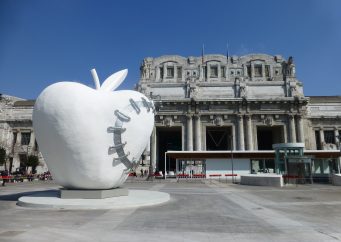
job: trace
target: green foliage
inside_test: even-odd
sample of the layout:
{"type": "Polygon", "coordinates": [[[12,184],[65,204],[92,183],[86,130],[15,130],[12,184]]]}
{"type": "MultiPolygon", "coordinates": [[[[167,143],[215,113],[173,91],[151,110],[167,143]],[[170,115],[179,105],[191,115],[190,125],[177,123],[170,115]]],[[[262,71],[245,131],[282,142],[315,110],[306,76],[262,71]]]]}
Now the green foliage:
{"type": "Polygon", "coordinates": [[[5,163],[6,159],[6,152],[5,148],[1,147],[0,148],[0,165],[3,165],[5,163]]]}
{"type": "Polygon", "coordinates": [[[39,164],[39,160],[38,156],[34,155],[29,155],[26,163],[26,166],[34,168],[38,166],[39,164]]]}

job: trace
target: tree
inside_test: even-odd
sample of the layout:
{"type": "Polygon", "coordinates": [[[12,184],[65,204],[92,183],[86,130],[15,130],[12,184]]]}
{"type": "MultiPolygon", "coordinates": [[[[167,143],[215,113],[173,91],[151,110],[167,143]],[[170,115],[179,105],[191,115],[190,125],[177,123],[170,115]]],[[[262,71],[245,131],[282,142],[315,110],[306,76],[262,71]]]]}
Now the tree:
{"type": "Polygon", "coordinates": [[[6,152],[5,148],[1,147],[0,148],[0,165],[1,165],[5,164],[5,168],[6,170],[6,158],[7,160],[6,152]]]}
{"type": "Polygon", "coordinates": [[[29,155],[28,157],[25,165],[28,167],[32,167],[32,173],[35,173],[36,168],[39,164],[39,160],[38,156],[34,155],[29,155]]]}

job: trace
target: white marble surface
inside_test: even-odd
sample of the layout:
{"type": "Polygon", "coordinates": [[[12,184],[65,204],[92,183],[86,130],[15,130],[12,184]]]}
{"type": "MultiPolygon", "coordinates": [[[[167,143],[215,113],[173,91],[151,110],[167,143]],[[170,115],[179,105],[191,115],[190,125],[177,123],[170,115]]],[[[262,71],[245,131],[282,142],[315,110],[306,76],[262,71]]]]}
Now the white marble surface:
{"type": "Polygon", "coordinates": [[[19,197],[17,205],[24,207],[39,208],[71,209],[121,209],[134,208],[144,206],[150,206],[159,204],[164,203],[170,200],[170,195],[167,193],[155,191],[143,190],[129,190],[129,195],[125,196],[109,198],[101,199],[61,199],[59,196],[59,190],[54,191],[47,191],[35,194],[28,196],[19,197]]]}
{"type": "Polygon", "coordinates": [[[114,83],[105,81],[101,88],[96,79],[95,83],[97,90],[76,82],[60,82],[47,87],[38,97],[35,104],[33,114],[33,125],[40,150],[55,181],[63,187],[71,189],[108,189],[120,186],[126,180],[130,168],[138,163],[142,153],[147,145],[154,125],[154,115],[151,103],[146,96],[138,92],[125,90],[111,92],[124,78],[122,74],[115,78],[115,74],[110,77],[114,83]],[[116,148],[112,149],[109,147],[121,146],[121,154],[116,148]],[[114,135],[113,128],[120,129],[114,135]],[[139,107],[134,108],[131,100],[139,107]],[[146,107],[144,100],[151,106],[146,107]]]}

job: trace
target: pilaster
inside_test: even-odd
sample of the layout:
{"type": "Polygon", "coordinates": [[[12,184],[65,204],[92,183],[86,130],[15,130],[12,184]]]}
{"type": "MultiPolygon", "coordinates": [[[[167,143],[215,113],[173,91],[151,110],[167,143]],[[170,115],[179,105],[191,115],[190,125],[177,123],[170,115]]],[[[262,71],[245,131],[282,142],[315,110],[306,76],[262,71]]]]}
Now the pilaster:
{"type": "Polygon", "coordinates": [[[191,115],[187,115],[187,131],[186,129],[187,137],[187,150],[189,151],[193,151],[193,130],[192,117],[191,115]]]}
{"type": "Polygon", "coordinates": [[[238,115],[237,117],[238,121],[238,150],[245,150],[244,136],[244,132],[243,117],[242,115],[238,115]]]}

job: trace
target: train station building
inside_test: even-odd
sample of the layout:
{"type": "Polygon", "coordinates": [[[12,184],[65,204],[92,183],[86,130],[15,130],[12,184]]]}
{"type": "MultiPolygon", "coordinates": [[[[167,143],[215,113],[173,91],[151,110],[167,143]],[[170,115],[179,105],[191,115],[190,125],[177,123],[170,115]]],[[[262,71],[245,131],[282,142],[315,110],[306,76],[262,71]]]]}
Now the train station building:
{"type": "MultiPolygon", "coordinates": [[[[207,55],[196,57],[185,57],[174,55],[144,58],[140,67],[141,75],[135,89],[143,93],[155,103],[155,125],[149,144],[142,157],[139,168],[173,173],[204,174],[216,173],[219,169],[228,175],[233,154],[235,160],[234,165],[242,167],[244,173],[280,172],[273,145],[278,144],[303,144],[304,150],[301,156],[310,157],[310,168],[313,174],[324,176],[339,172],[339,158],[341,126],[341,96],[304,96],[304,84],[309,85],[309,80],[298,80],[296,76],[296,66],[293,57],[284,58],[279,55],[252,54],[243,56],[207,55]],[[176,152],[166,157],[167,150],[176,152]],[[176,153],[181,151],[185,156],[176,153]],[[218,157],[215,153],[221,153],[218,157]]],[[[0,145],[5,147],[9,156],[9,166],[12,171],[22,167],[27,154],[36,153],[40,158],[42,171],[47,169],[36,142],[32,126],[32,112],[35,100],[27,100],[2,94],[0,102],[0,145]]]]}
{"type": "MultiPolygon", "coordinates": [[[[296,76],[296,67],[292,57],[285,59],[279,55],[272,56],[264,54],[252,54],[243,56],[207,55],[198,57],[164,56],[153,58],[144,58],[141,67],[141,78],[136,88],[154,101],[156,109],[155,126],[150,143],[146,151],[146,157],[150,157],[151,166],[156,170],[192,173],[201,173],[218,172],[214,167],[222,166],[221,171],[227,173],[232,172],[226,167],[231,167],[231,158],[227,157],[231,152],[243,157],[235,166],[243,167],[244,172],[275,172],[275,154],[273,150],[273,144],[290,143],[302,143],[305,151],[312,150],[325,150],[317,155],[311,155],[313,173],[325,175],[339,171],[338,155],[329,154],[327,150],[339,150],[339,136],[341,132],[341,96],[304,96],[303,81],[298,80],[296,76]],[[212,151],[223,152],[212,160],[212,151]],[[178,153],[169,153],[169,157],[165,157],[166,151],[185,151],[178,153]],[[266,151],[273,154],[267,156],[266,151]],[[180,153],[186,154],[183,158],[180,153]]],[[[304,80],[307,84],[310,80],[304,80]]]]}

